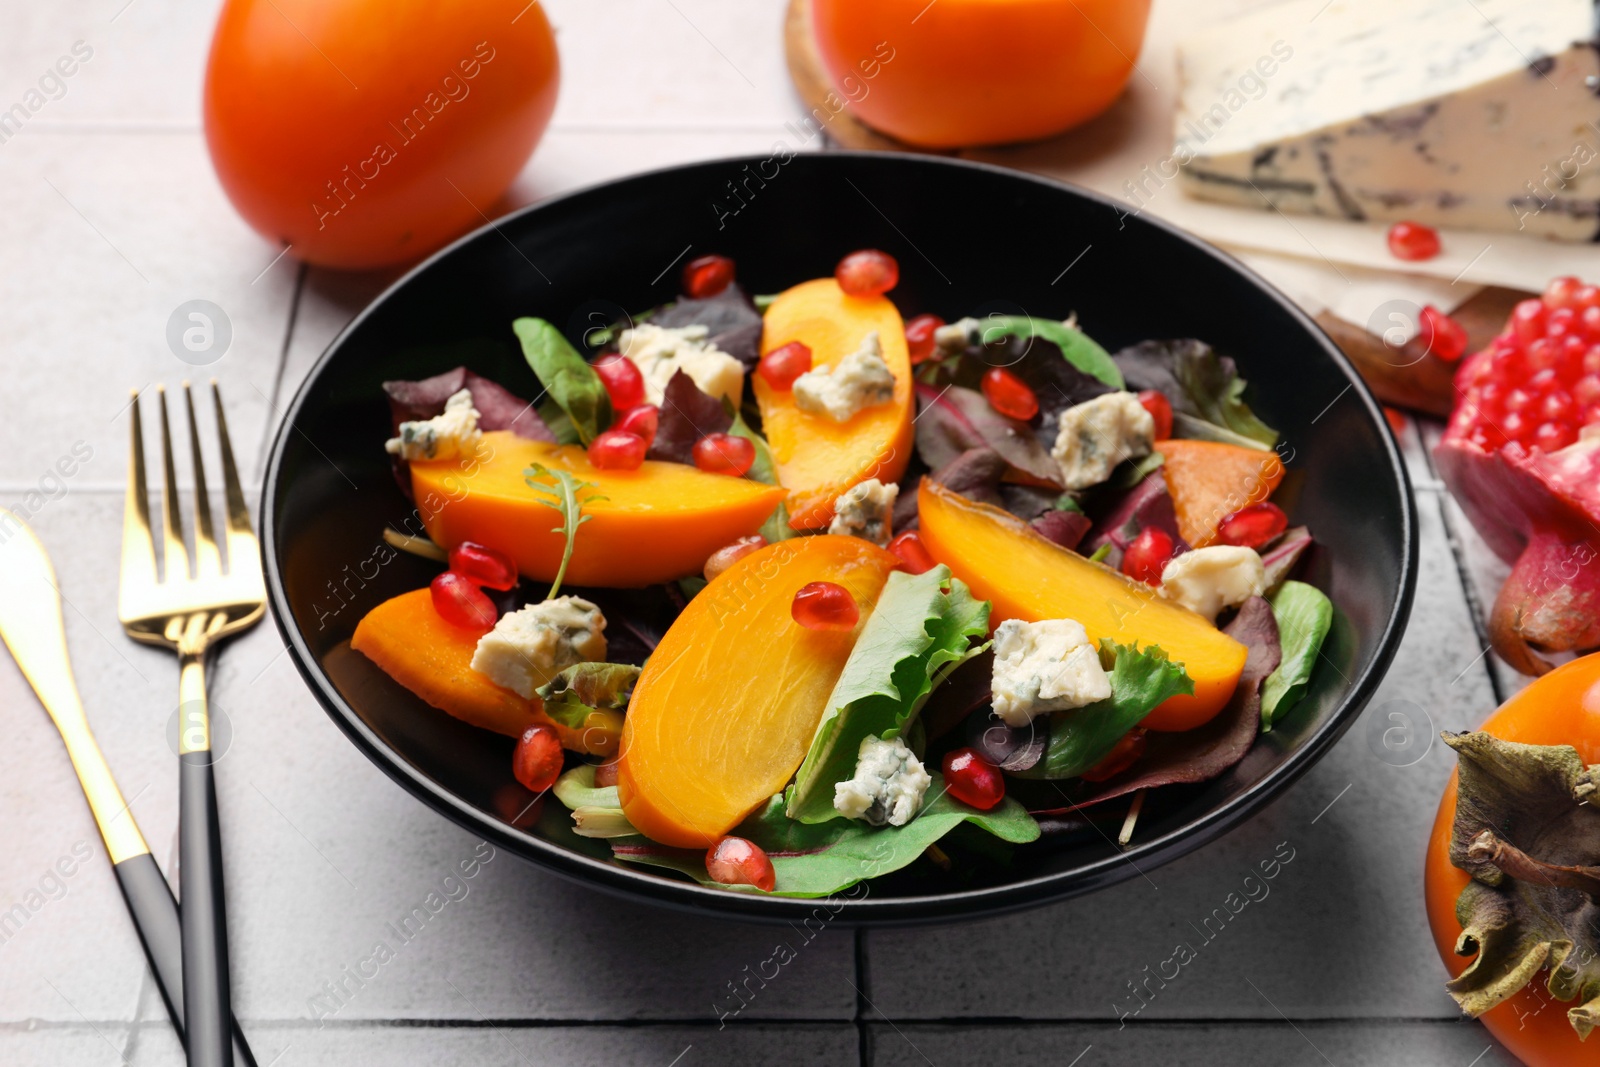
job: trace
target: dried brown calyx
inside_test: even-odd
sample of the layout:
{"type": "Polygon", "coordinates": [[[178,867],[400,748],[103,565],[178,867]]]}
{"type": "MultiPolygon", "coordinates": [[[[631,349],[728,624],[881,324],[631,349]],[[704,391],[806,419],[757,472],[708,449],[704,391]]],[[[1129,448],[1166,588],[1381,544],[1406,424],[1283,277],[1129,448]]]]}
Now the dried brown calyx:
{"type": "Polygon", "coordinates": [[[1513,996],[1547,969],[1549,994],[1561,1001],[1578,1001],[1567,1016],[1581,1039],[1600,1022],[1600,812],[1590,805],[1600,767],[1586,766],[1571,746],[1536,746],[1507,742],[1480,732],[1443,735],[1460,760],[1458,797],[1450,847],[1450,862],[1473,877],[1457,899],[1456,916],[1463,929],[1454,951],[1477,959],[1446,987],[1464,1011],[1475,1018],[1513,996]]]}

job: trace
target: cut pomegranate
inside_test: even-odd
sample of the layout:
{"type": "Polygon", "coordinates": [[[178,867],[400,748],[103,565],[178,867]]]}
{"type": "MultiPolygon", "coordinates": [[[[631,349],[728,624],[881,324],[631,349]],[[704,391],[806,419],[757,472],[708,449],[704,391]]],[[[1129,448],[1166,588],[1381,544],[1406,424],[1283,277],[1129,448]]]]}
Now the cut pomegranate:
{"type": "Polygon", "coordinates": [[[1288,523],[1286,515],[1278,505],[1270,502],[1262,502],[1246,506],[1226,516],[1218,525],[1217,540],[1220,544],[1253,548],[1259,548],[1284,532],[1288,523]]]}
{"type": "Polygon", "coordinates": [[[532,792],[541,793],[551,788],[562,773],[564,756],[558,734],[551,725],[537,724],[527,728],[518,740],[513,756],[513,775],[519,783],[532,792]]]}
{"type": "Polygon", "coordinates": [[[685,295],[694,299],[705,299],[723,292],[733,282],[735,275],[735,264],[732,259],[718,255],[707,255],[692,260],[685,266],[682,276],[682,285],[685,295]]]}
{"type": "Polygon", "coordinates": [[[1579,291],[1585,286],[1581,280],[1572,276],[1558,276],[1549,282],[1545,291],[1542,295],[1542,300],[1550,309],[1574,309],[1582,306],[1577,298],[1579,291]]]}
{"type": "Polygon", "coordinates": [[[430,584],[431,599],[436,612],[448,623],[476,633],[485,633],[495,626],[497,616],[494,604],[482,590],[465,577],[452,571],[447,571],[436,576],[430,584]]]}
{"type": "Polygon", "coordinates": [[[772,863],[765,850],[743,838],[726,835],[707,851],[705,861],[707,872],[711,879],[722,884],[753,886],[770,893],[776,886],[776,874],[772,863]]]}
{"type": "Polygon", "coordinates": [[[623,411],[643,403],[645,398],[645,384],[641,371],[633,361],[619,354],[613,353],[602,356],[592,366],[606,390],[614,410],[623,411]]]}
{"type": "Polygon", "coordinates": [[[643,440],[647,451],[654,441],[659,425],[659,408],[654,405],[639,405],[624,412],[616,421],[612,429],[632,434],[643,440]]]}
{"type": "Polygon", "coordinates": [[[450,570],[478,586],[503,591],[511,589],[518,579],[516,567],[510,556],[474,542],[463,542],[450,550],[448,558],[450,570]]]}
{"type": "Polygon", "coordinates": [[[1428,352],[1446,362],[1454,362],[1460,359],[1465,352],[1468,342],[1467,332],[1455,320],[1431,305],[1423,306],[1419,316],[1419,336],[1428,352]]]}
{"type": "Polygon", "coordinates": [[[942,766],[946,790],[950,796],[960,802],[983,811],[991,810],[1005,798],[1004,777],[998,768],[987,762],[973,748],[962,748],[949,753],[944,758],[942,766]]]}
{"type": "Polygon", "coordinates": [[[741,436],[724,433],[711,433],[696,442],[693,448],[694,465],[702,471],[743,477],[754,464],[755,448],[751,441],[741,436]]]}
{"type": "Polygon", "coordinates": [[[1011,372],[1003,368],[995,367],[986,371],[981,380],[981,390],[992,408],[1000,414],[1021,421],[1031,420],[1039,411],[1038,399],[1032,388],[1011,372]]]}
{"type": "Polygon", "coordinates": [[[811,349],[803,343],[798,341],[788,343],[770,351],[760,359],[756,372],[774,389],[780,391],[791,390],[796,379],[811,369],[813,357],[811,349]]]}
{"type": "Polygon", "coordinates": [[[897,261],[886,253],[871,249],[851,253],[842,259],[836,268],[835,276],[840,286],[847,295],[858,297],[870,297],[882,295],[895,287],[898,282],[899,274],[897,261]]]}
{"type": "Polygon", "coordinates": [[[610,429],[598,434],[588,447],[588,455],[591,462],[596,468],[618,470],[637,470],[642,464],[648,449],[644,439],[633,433],[618,429],[610,429]]]}
{"type": "Polygon", "coordinates": [[[1161,529],[1151,526],[1140,531],[1124,550],[1121,566],[1122,572],[1135,580],[1157,586],[1161,584],[1163,570],[1174,554],[1175,545],[1172,537],[1161,529]]]}
{"type": "Polygon", "coordinates": [[[796,622],[809,629],[822,631],[835,630],[852,630],[859,620],[859,608],[849,591],[835,583],[820,581],[806,584],[795,594],[791,606],[791,615],[796,622]]]}
{"type": "Polygon", "coordinates": [[[1388,247],[1396,258],[1409,261],[1421,261],[1433,258],[1439,254],[1441,245],[1438,233],[1430,227],[1416,222],[1402,221],[1392,225],[1387,234],[1388,247]]]}
{"type": "Polygon", "coordinates": [[[902,568],[913,574],[921,574],[933,568],[936,564],[916,530],[907,530],[893,537],[888,546],[888,550],[900,559],[902,568]]]}
{"type": "Polygon", "coordinates": [[[1142,390],[1137,395],[1138,401],[1152,417],[1154,424],[1154,439],[1158,441],[1170,439],[1172,435],[1173,419],[1173,410],[1170,400],[1162,393],[1156,390],[1142,390]]]}
{"type": "Polygon", "coordinates": [[[767,539],[758,533],[737,540],[713,553],[706,562],[703,573],[707,582],[711,581],[739,560],[767,545],[767,539]]]}
{"type": "Polygon", "coordinates": [[[1147,729],[1135,727],[1121,737],[1113,747],[1099,762],[1079,776],[1090,782],[1103,782],[1123,772],[1143,755],[1147,744],[1147,729]]]}
{"type": "Polygon", "coordinates": [[[904,331],[910,355],[910,362],[914,365],[924,362],[932,355],[935,345],[935,331],[947,324],[941,317],[930,314],[918,315],[906,323],[904,331]]]}

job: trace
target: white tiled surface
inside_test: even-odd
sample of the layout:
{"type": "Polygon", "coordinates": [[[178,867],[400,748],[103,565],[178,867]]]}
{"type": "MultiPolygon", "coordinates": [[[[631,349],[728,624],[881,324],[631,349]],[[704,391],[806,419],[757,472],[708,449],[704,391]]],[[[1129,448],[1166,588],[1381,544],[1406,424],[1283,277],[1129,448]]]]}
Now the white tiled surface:
{"type": "MultiPolygon", "coordinates": [[[[232,644],[213,676],[213,700],[234,725],[234,743],[219,767],[239,1010],[263,1064],[536,1063],[856,1063],[864,1047],[875,1063],[1064,1063],[1092,1044],[1081,1063],[1399,1062],[1467,1063],[1491,1043],[1477,1024],[1458,1022],[1424,932],[1419,885],[1423,841],[1449,761],[1438,747],[1413,767],[1393,768],[1370,754],[1364,721],[1287,797],[1213,847],[1108,893],[1004,920],[947,929],[822,935],[739,1023],[719,1030],[712,1004],[746,964],[770,953],[770,929],[696,920],[599,897],[503,855],[336,1013],[315,999],[476,842],[407,797],[346,742],[306,692],[270,625],[232,644]],[[1233,887],[1235,874],[1285,840],[1297,851],[1275,887],[1125,1030],[1114,1022],[1128,983],[1233,887]]],[[[19,96],[46,65],[81,38],[96,54],[20,136],[0,146],[0,304],[8,312],[0,368],[9,417],[0,421],[0,504],[20,503],[58,457],[83,440],[93,457],[32,519],[63,577],[69,639],[93,725],[157,855],[172,862],[177,788],[163,729],[174,703],[175,667],[165,654],[128,644],[116,629],[114,591],[129,388],[189,374],[164,346],[165,318],[179,302],[201,296],[225,307],[235,330],[232,350],[216,365],[247,478],[255,481],[277,410],[333,335],[389,278],[301,270],[238,221],[213,178],[198,128],[199,83],[214,10],[206,3],[100,0],[15,8],[0,35],[0,102],[19,96]]],[[[0,663],[0,704],[12,718],[0,757],[0,909],[38,898],[25,926],[0,945],[0,1063],[11,1064],[170,1064],[181,1060],[59,744],[16,671],[0,663]],[[75,846],[93,853],[58,889],[44,872],[75,846]]],[[[798,110],[782,73],[779,0],[552,0],[567,78],[552,130],[506,200],[506,207],[611,176],[697,158],[766,149],[798,110]]],[[[1441,729],[1473,725],[1515,678],[1491,674],[1467,599],[1491,596],[1499,571],[1436,485],[1414,426],[1404,436],[1419,491],[1423,563],[1412,627],[1379,700],[1410,699],[1441,729]]]]}

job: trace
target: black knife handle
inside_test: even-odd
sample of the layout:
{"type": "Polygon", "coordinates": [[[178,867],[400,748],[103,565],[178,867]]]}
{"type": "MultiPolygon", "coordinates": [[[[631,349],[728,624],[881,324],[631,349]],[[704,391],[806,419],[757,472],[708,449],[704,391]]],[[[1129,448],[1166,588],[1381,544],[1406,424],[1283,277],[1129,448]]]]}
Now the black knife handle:
{"type": "MultiPolygon", "coordinates": [[[[185,1039],[183,1000],[181,929],[178,903],[153,857],[148,853],[142,853],[114,864],[113,869],[169,1014],[181,1041],[185,1039]]],[[[235,1019],[232,1026],[232,1039],[235,1067],[258,1067],[239,1025],[235,1019]]]]}

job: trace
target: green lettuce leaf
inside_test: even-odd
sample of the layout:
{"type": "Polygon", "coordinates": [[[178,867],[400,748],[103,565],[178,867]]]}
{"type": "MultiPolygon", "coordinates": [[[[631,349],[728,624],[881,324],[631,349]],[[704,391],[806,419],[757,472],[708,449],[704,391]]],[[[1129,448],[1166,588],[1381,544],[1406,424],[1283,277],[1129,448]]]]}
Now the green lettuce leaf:
{"type": "Polygon", "coordinates": [[[868,736],[890,739],[899,736],[919,711],[935,685],[961,663],[989,646],[987,642],[974,646],[972,641],[987,634],[990,603],[978,600],[942,564],[920,575],[892,571],[876,606],[869,617],[832,692],[808,753],[788,794],[788,816],[806,823],[843,818],[833,809],[834,785],[853,777],[860,744],[868,736]]]}
{"type": "Polygon", "coordinates": [[[1181,664],[1173,662],[1159,645],[1141,649],[1105,639],[1100,644],[1101,663],[1109,670],[1112,696],[1081,708],[1051,713],[1048,743],[1043,757],[1030,770],[1010,772],[1018,777],[1048,779],[1074,778],[1098,763],[1127,731],[1137,725],[1151,710],[1173,695],[1194,693],[1193,681],[1181,664]]]}
{"type": "Polygon", "coordinates": [[[1020,316],[989,316],[982,320],[983,341],[988,344],[1002,337],[1013,337],[1025,341],[1037,337],[1056,345],[1066,360],[1079,370],[1115,389],[1126,387],[1121,372],[1107,351],[1081,331],[1063,322],[1020,316]]]}
{"type": "Polygon", "coordinates": [[[1242,398],[1248,383],[1238,375],[1234,361],[1220,357],[1207,348],[1203,351],[1185,351],[1174,361],[1173,373],[1204,419],[1269,448],[1276,444],[1279,434],[1256,416],[1242,398]]]}
{"type": "Polygon", "coordinates": [[[587,662],[565,668],[548,683],[537,690],[544,703],[545,713],[555,721],[573,728],[583,728],[587,723],[588,716],[595,710],[624,710],[642,669],[636,665],[587,662]]]}
{"type": "MultiPolygon", "coordinates": [[[[1008,797],[992,811],[980,812],[946,795],[941,777],[935,774],[923,810],[905,826],[873,827],[863,822],[843,820],[822,824],[802,824],[785,817],[783,795],[776,796],[734,831],[766,849],[776,872],[776,889],[772,895],[805,898],[825,897],[841,891],[861,881],[885,875],[911,864],[929,847],[963,822],[969,822],[1012,845],[1034,841],[1041,835],[1037,823],[1016,800],[1008,797]]],[[[705,885],[752,893],[762,892],[749,886],[725,886],[710,880],[704,867],[704,852],[665,848],[640,837],[612,841],[615,858],[677,870],[705,885]]]]}
{"type": "MultiPolygon", "coordinates": [[[[755,459],[745,477],[770,485],[778,485],[776,463],[764,438],[746,423],[741,414],[735,413],[733,423],[728,433],[750,440],[755,450],[755,459]]],[[[790,525],[786,502],[780,501],[775,509],[758,531],[770,543],[798,536],[798,532],[790,525]]]]}
{"type": "Polygon", "coordinates": [[[1278,625],[1283,656],[1278,667],[1263,683],[1261,698],[1263,730],[1270,730],[1273,721],[1292,708],[1305,695],[1316,660],[1333,621],[1333,606],[1328,597],[1317,588],[1297,581],[1285,581],[1279,589],[1268,598],[1278,625]]]}
{"type": "Polygon", "coordinates": [[[609,397],[598,374],[553,325],[543,319],[524,317],[514,320],[512,327],[520,342],[524,356],[548,395],[566,419],[559,419],[542,404],[539,411],[561,443],[580,443],[586,446],[613,420],[609,397]]]}

